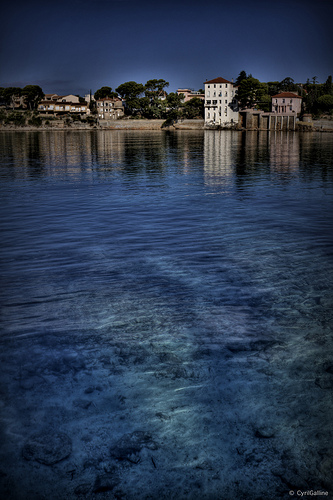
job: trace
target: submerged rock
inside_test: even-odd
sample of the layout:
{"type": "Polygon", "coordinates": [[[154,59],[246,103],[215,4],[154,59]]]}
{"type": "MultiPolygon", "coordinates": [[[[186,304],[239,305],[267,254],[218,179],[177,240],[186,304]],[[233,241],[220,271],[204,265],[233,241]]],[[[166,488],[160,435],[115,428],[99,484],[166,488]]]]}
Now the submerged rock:
{"type": "Polygon", "coordinates": [[[100,493],[110,491],[114,489],[120,482],[120,478],[116,470],[117,469],[115,469],[110,472],[106,474],[98,476],[97,477],[95,481],[94,488],[94,493],[100,493]]]}
{"type": "Polygon", "coordinates": [[[91,489],[91,485],[88,483],[83,483],[81,484],[80,484],[75,488],[74,493],[79,496],[80,495],[84,496],[88,495],[91,489]]]}
{"type": "Polygon", "coordinates": [[[22,451],[23,457],[27,460],[34,460],[42,464],[48,465],[52,465],[65,459],[71,454],[72,448],[72,443],[70,438],[64,433],[53,433],[46,430],[40,433],[32,435],[24,445],[22,451]]]}
{"type": "Polygon", "coordinates": [[[333,382],[332,378],[326,378],[322,377],[324,378],[318,378],[315,380],[315,384],[322,389],[326,390],[330,390],[333,389],[333,382]]]}
{"type": "Polygon", "coordinates": [[[147,448],[151,450],[156,450],[158,447],[156,443],[153,439],[150,433],[143,431],[136,431],[130,434],[126,434],[116,442],[115,446],[110,449],[110,453],[112,457],[118,460],[126,460],[130,462],[135,464],[139,463],[140,459],[140,453],[143,448],[147,448]]]}
{"type": "Polygon", "coordinates": [[[269,439],[274,437],[275,436],[275,432],[274,429],[268,426],[262,426],[257,429],[255,433],[255,437],[263,439],[269,439]]]}

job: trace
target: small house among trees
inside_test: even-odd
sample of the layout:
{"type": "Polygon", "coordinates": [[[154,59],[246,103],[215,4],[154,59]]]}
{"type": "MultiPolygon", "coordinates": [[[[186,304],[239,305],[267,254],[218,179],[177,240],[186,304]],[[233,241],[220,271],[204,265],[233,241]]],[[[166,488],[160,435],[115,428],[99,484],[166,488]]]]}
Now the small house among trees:
{"type": "Polygon", "coordinates": [[[115,98],[106,97],[101,99],[97,99],[96,102],[97,110],[99,118],[103,120],[112,119],[117,119],[124,116],[124,109],[123,104],[121,99],[115,98]]]}
{"type": "Polygon", "coordinates": [[[282,92],[272,96],[272,113],[289,114],[294,114],[299,115],[301,112],[302,101],[302,97],[294,93],[290,92],[282,92]]]}

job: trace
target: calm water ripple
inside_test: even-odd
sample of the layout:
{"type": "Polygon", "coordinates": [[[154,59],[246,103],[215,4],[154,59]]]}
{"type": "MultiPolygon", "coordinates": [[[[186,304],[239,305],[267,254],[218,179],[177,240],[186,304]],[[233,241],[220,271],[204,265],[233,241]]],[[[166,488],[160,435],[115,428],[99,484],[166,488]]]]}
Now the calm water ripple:
{"type": "Polygon", "coordinates": [[[1,258],[1,383],[3,398],[1,424],[5,435],[0,467],[5,480],[0,493],[26,499],[16,484],[30,492],[28,498],[76,498],[84,483],[90,499],[105,472],[113,471],[120,494],[127,498],[230,499],[284,498],[290,489],[331,489],[333,458],[327,443],[333,443],[331,391],[333,387],[332,349],[333,273],[333,142],[331,134],[196,132],[93,131],[89,132],[0,132],[1,258]],[[72,455],[52,467],[37,468],[17,452],[31,435],[46,428],[51,435],[59,429],[73,439],[72,455]],[[109,447],[137,430],[150,432],[158,444],[133,450],[132,460],[110,458],[109,447]],[[53,477],[57,477],[59,496],[53,494],[53,477]],[[150,475],[159,469],[158,482],[150,475]],[[67,470],[76,470],[71,482],[67,470]]]}

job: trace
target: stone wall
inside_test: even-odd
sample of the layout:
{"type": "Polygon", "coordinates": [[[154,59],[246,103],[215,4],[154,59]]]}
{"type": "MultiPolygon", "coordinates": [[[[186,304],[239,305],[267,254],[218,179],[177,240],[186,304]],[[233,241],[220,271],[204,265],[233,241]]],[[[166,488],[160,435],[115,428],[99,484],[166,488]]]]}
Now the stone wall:
{"type": "MultiPolygon", "coordinates": [[[[100,128],[104,129],[131,130],[161,130],[165,120],[155,119],[150,120],[140,119],[141,120],[133,119],[121,119],[119,120],[99,120],[99,124],[100,128]]],[[[170,130],[177,130],[179,129],[183,130],[204,129],[204,120],[195,119],[191,120],[187,119],[183,119],[185,120],[180,120],[167,127],[170,130]]]]}
{"type": "Polygon", "coordinates": [[[292,114],[285,115],[273,113],[265,113],[261,111],[250,111],[246,111],[240,112],[241,118],[242,127],[248,130],[281,130],[285,131],[290,130],[296,130],[296,114],[290,115],[292,114]]]}

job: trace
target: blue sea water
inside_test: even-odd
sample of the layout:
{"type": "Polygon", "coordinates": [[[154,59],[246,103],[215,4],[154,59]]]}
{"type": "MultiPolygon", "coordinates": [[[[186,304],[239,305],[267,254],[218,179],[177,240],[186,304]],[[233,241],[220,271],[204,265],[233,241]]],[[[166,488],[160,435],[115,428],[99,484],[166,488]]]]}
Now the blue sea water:
{"type": "Polygon", "coordinates": [[[333,139],[330,133],[270,133],[219,131],[108,131],[46,132],[0,132],[1,252],[1,433],[0,464],[2,492],[8,498],[118,498],[233,499],[286,498],[289,491],[332,490],[332,416],[333,362],[332,357],[333,139]],[[52,464],[44,457],[54,453],[52,464]],[[64,439],[71,441],[69,454],[64,439]]]}

